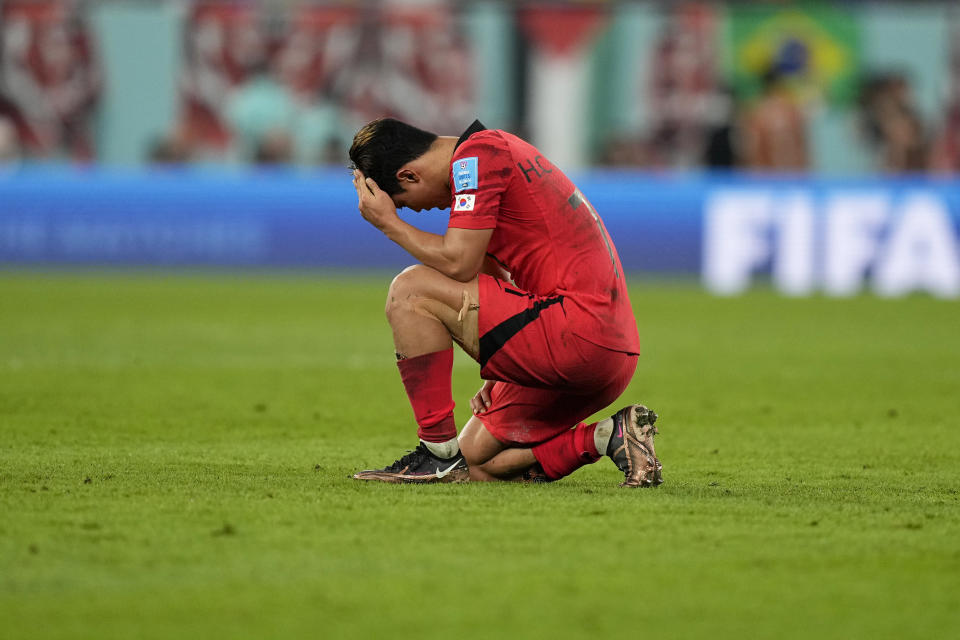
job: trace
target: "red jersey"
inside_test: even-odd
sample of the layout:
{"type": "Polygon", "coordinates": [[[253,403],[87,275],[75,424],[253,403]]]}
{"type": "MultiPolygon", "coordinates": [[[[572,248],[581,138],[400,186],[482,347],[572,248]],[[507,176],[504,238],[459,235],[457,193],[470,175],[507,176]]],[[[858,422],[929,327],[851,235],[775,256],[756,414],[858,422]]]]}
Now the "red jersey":
{"type": "Polygon", "coordinates": [[[639,354],[639,338],[619,256],[599,215],[573,183],[532,145],[505,131],[485,129],[476,121],[460,138],[453,155],[450,178],[453,200],[448,227],[471,229],[494,229],[487,250],[488,255],[504,266],[518,286],[536,295],[564,295],[564,309],[570,319],[573,333],[583,339],[607,349],[634,354],[639,354]]]}

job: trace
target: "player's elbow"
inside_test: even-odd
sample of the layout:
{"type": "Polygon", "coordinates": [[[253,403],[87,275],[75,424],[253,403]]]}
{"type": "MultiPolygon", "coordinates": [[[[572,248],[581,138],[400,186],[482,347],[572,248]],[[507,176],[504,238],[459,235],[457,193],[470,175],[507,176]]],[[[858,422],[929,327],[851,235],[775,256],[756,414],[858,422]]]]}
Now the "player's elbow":
{"type": "Polygon", "coordinates": [[[493,230],[489,229],[478,230],[451,228],[443,238],[441,253],[443,257],[444,266],[441,270],[449,277],[460,282],[468,282],[477,277],[481,270],[486,256],[486,248],[493,230]]]}
{"type": "Polygon", "coordinates": [[[481,264],[475,264],[474,261],[462,260],[453,262],[447,275],[453,279],[462,282],[468,282],[474,279],[478,274],[480,270],[481,264]]]}
{"type": "Polygon", "coordinates": [[[459,282],[465,283],[471,281],[477,274],[477,272],[472,272],[468,270],[464,269],[459,269],[453,271],[449,273],[449,277],[459,282]]]}

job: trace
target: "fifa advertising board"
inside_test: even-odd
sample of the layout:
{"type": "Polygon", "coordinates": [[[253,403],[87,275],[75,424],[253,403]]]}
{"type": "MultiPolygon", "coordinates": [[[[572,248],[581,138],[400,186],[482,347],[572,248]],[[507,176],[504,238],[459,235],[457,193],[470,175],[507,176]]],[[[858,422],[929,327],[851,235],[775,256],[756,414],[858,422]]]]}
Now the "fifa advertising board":
{"type": "MultiPolygon", "coordinates": [[[[654,274],[699,276],[708,291],[731,296],[765,282],[787,295],[822,294],[844,297],[865,291],[888,297],[920,292],[947,298],[960,297],[960,181],[944,179],[901,179],[813,180],[747,177],[736,174],[653,174],[630,171],[594,171],[571,176],[604,220],[626,270],[641,278],[654,274]]],[[[344,170],[288,171],[228,171],[179,169],[170,171],[24,168],[0,171],[0,265],[208,265],[248,267],[330,267],[340,269],[399,269],[409,265],[410,257],[363,221],[356,209],[356,195],[344,170]]],[[[431,232],[442,233],[448,220],[445,212],[400,212],[407,221],[431,232]]]]}
{"type": "Polygon", "coordinates": [[[710,192],[704,203],[704,227],[702,269],[703,281],[711,291],[721,294],[736,294],[748,288],[757,274],[766,271],[775,287],[787,295],[803,295],[818,291],[835,296],[850,296],[866,288],[882,296],[897,296],[920,290],[942,298],[960,296],[960,239],[957,232],[956,213],[951,214],[951,199],[939,189],[905,186],[898,188],[875,186],[868,188],[718,188],[710,192]]]}

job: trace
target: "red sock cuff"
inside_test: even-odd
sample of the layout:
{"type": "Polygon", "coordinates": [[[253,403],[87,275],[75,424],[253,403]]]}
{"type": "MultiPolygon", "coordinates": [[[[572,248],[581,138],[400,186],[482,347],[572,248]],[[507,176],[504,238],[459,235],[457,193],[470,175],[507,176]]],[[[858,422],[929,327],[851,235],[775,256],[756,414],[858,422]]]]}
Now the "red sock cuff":
{"type": "Polygon", "coordinates": [[[421,439],[428,442],[445,442],[456,436],[456,426],[453,414],[455,404],[452,397],[451,380],[453,361],[453,348],[397,361],[397,365],[418,425],[418,434],[421,439]]]}
{"type": "Polygon", "coordinates": [[[589,458],[591,463],[597,460],[603,455],[598,452],[594,439],[597,423],[595,422],[588,425],[582,423],[574,429],[576,450],[580,453],[581,457],[589,458]]]}
{"type": "Polygon", "coordinates": [[[594,441],[594,434],[597,424],[585,425],[581,422],[576,427],[532,448],[532,452],[537,460],[542,466],[547,477],[555,480],[570,474],[577,469],[598,460],[601,456],[597,451],[594,441]]]}

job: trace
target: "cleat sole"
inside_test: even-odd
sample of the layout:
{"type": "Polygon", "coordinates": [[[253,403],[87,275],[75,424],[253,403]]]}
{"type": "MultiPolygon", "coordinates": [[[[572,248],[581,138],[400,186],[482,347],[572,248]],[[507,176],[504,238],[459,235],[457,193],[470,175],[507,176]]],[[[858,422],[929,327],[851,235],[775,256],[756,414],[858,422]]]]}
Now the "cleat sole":
{"type": "Polygon", "coordinates": [[[362,471],[357,473],[352,476],[354,480],[369,481],[375,481],[394,484],[429,484],[450,483],[459,484],[469,482],[469,469],[453,470],[441,478],[435,475],[417,476],[385,472],[377,470],[362,471]]]}

